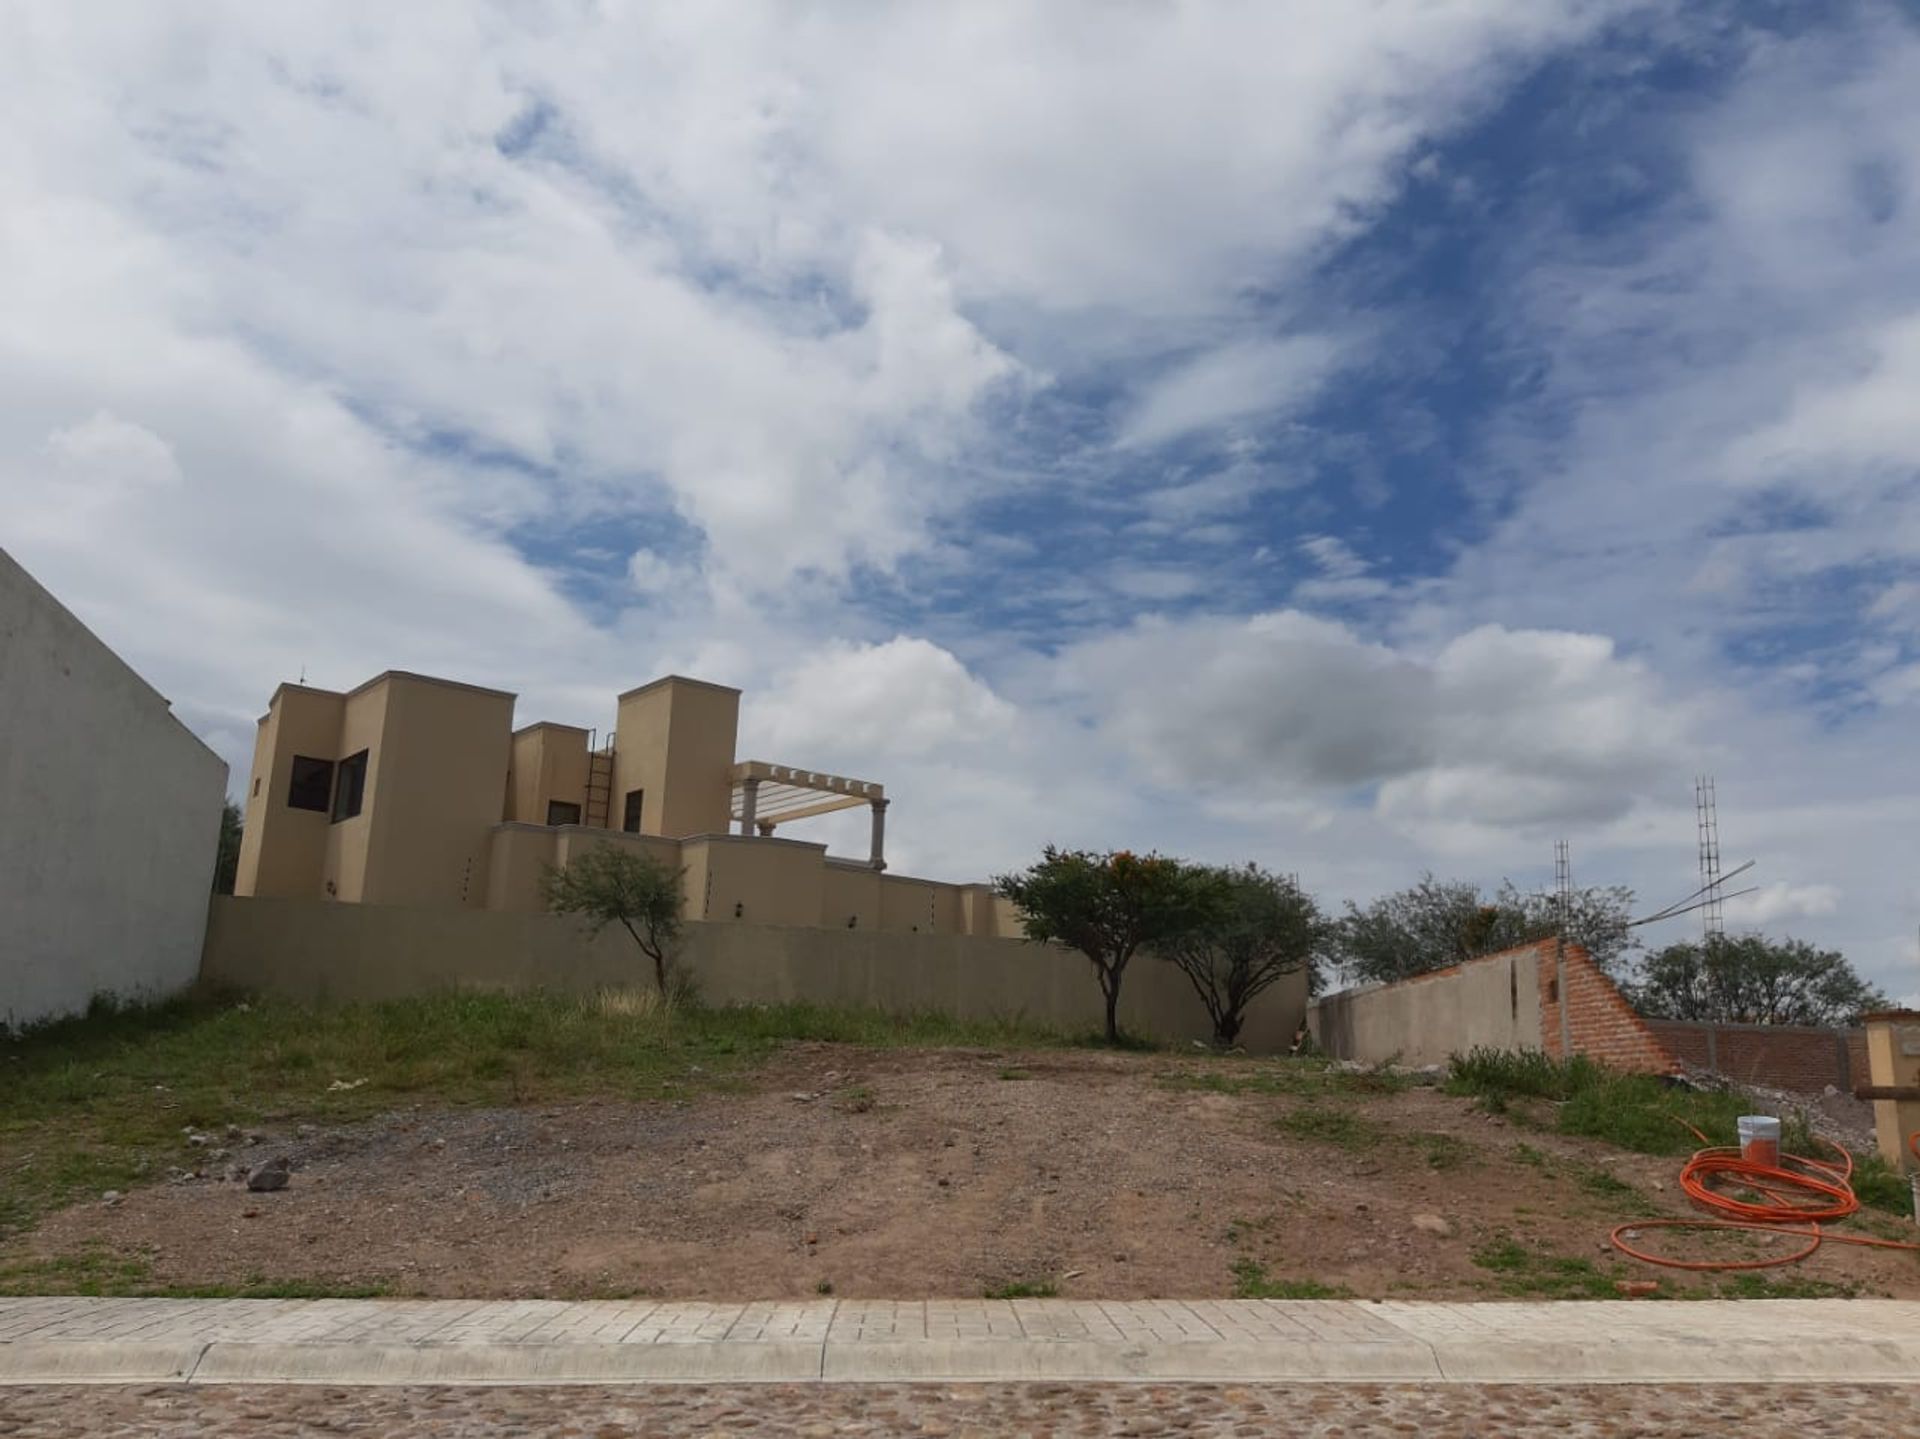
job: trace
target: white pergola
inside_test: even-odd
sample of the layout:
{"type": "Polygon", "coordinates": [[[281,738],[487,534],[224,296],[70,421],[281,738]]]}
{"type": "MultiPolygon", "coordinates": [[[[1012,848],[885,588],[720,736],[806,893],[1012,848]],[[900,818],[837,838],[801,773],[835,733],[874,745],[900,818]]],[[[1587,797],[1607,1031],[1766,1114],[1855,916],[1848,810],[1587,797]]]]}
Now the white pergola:
{"type": "Polygon", "coordinates": [[[881,784],[801,768],[755,760],[736,763],[731,770],[732,795],[731,814],[742,835],[772,836],[779,824],[864,805],[871,807],[871,866],[877,870],[884,870],[884,832],[887,801],[881,784]]]}

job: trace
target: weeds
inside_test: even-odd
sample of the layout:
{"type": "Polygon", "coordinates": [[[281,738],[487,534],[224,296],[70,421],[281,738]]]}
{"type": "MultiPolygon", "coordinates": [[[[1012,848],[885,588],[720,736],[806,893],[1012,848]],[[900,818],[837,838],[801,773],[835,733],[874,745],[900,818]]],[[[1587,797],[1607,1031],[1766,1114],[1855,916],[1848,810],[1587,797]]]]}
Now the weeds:
{"type": "Polygon", "coordinates": [[[1914,1212],[1910,1181],[1902,1171],[1889,1163],[1877,1150],[1859,1159],[1851,1179],[1852,1186],[1862,1205],[1901,1217],[1912,1217],[1914,1212]]]}
{"type": "Polygon", "coordinates": [[[1500,1293],[1511,1296],[1562,1299],[1618,1298],[1615,1275],[1604,1271],[1587,1259],[1553,1254],[1530,1249],[1509,1236],[1492,1241],[1471,1253],[1474,1264],[1498,1276],[1495,1284],[1500,1293]]]}
{"type": "Polygon", "coordinates": [[[1309,1105],[1289,1112],[1275,1122],[1284,1133],[1296,1138],[1352,1150],[1371,1148],[1386,1141],[1389,1133],[1379,1124],[1347,1109],[1321,1107],[1309,1105]]]}
{"type": "Polygon", "coordinates": [[[1639,1191],[1631,1184],[1620,1179],[1609,1171],[1597,1166],[1579,1166],[1573,1172],[1574,1181],[1582,1191],[1597,1198],[1605,1200],[1627,1200],[1640,1198],[1639,1191]]]}
{"type": "Polygon", "coordinates": [[[1386,1070],[1351,1070],[1334,1068],[1327,1060],[1289,1058],[1162,1075],[1159,1081],[1169,1087],[1238,1095],[1248,1094],[1281,1095],[1310,1099],[1344,1096],[1360,1097],[1400,1093],[1412,1086],[1411,1078],[1386,1070]]]}
{"type": "Polygon", "coordinates": [[[95,1246],[71,1254],[0,1266],[0,1295],[35,1295],[53,1293],[91,1297],[302,1299],[315,1298],[379,1298],[389,1293],[383,1285],[331,1284],[323,1280],[276,1280],[257,1275],[237,1284],[173,1284],[154,1279],[148,1262],[95,1246]]]}
{"type": "Polygon", "coordinates": [[[1016,1281],[985,1290],[983,1298],[994,1300],[1003,1300],[1045,1298],[1057,1297],[1058,1289],[1052,1280],[1035,1281],[1016,1281]]]}
{"type": "Polygon", "coordinates": [[[1503,1051],[1480,1048],[1453,1057],[1447,1088],[1450,1093],[1475,1096],[1486,1107],[1499,1113],[1516,1098],[1546,1099],[1559,1103],[1556,1126],[1561,1133],[1598,1139],[1637,1152],[1661,1155],[1687,1153],[1704,1143],[1726,1145],[1736,1143],[1737,1117],[1752,1110],[1753,1101],[1738,1089],[1696,1090],[1673,1084],[1655,1075],[1614,1071],[1581,1056],[1561,1061],[1536,1051],[1503,1051]]]}
{"type": "Polygon", "coordinates": [[[98,1006],[85,1017],[44,1024],[0,1043],[0,1237],[25,1229],[51,1208],[109,1189],[129,1190],[193,1159],[182,1143],[182,1129],[346,1123],[417,1101],[448,1106],[529,1104],[591,1093],[653,1100],[739,1087],[745,1075],[790,1041],[834,1042],[872,1046],[1063,1047],[1081,1042],[1067,1035],[1006,1020],[964,1022],[936,1014],[897,1015],[803,1004],[715,1009],[663,1004],[650,990],[620,990],[587,997],[462,993],[330,1008],[199,994],[139,1007],[98,1006]]]}
{"type": "Polygon", "coordinates": [[[1436,1170],[1449,1170],[1457,1168],[1474,1157],[1476,1152],[1471,1144],[1454,1136],[1440,1133],[1424,1133],[1413,1136],[1413,1142],[1422,1154],[1428,1166],[1436,1170]]]}
{"type": "Polygon", "coordinates": [[[1349,1298],[1353,1292],[1344,1286],[1325,1284],[1315,1280],[1270,1279],[1262,1265],[1251,1259],[1241,1259],[1232,1266],[1235,1282],[1234,1298],[1243,1299],[1279,1299],[1302,1300],[1349,1298]]]}

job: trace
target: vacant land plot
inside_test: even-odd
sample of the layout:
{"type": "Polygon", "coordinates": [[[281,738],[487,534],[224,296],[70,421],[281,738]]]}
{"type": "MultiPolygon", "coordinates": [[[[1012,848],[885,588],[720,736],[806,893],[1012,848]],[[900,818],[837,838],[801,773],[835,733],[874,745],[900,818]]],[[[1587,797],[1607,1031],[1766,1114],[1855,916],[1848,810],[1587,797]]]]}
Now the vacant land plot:
{"type": "MultiPolygon", "coordinates": [[[[218,1009],[74,1039],[58,1063],[30,1040],[12,1059],[23,1101],[4,1123],[0,1189],[11,1205],[13,1234],[0,1244],[0,1291],[712,1298],[1046,1295],[1123,1298],[1232,1296],[1617,1297],[1617,1281],[1659,1278],[1663,1294],[1876,1293],[1920,1298],[1920,1264],[1913,1255],[1828,1247],[1804,1265],[1740,1279],[1653,1271],[1613,1256],[1606,1231],[1633,1218],[1685,1214],[1672,1159],[1560,1132],[1551,1100],[1497,1106],[1319,1063],[1086,1050],[1011,1029],[998,1036],[803,1011],[673,1017],[550,1001],[449,1001],[330,1016],[218,1009]],[[278,1193],[253,1193],[231,1175],[274,1155],[290,1160],[292,1181],[278,1193]]],[[[1895,1234],[1913,1227],[1878,1214],[1856,1221],[1895,1234]]]]}

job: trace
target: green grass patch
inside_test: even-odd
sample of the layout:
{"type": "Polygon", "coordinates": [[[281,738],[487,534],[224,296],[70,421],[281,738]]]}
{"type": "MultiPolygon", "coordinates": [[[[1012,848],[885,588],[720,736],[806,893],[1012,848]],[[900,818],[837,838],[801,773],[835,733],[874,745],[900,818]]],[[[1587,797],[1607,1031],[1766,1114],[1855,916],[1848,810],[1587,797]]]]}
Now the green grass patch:
{"type": "Polygon", "coordinates": [[[1423,1133],[1413,1136],[1413,1143],[1430,1169],[1452,1171],[1474,1158],[1477,1152],[1472,1144],[1455,1136],[1439,1133],[1423,1133]]]}
{"type": "MultiPolygon", "coordinates": [[[[1501,1051],[1478,1048],[1452,1059],[1447,1088],[1450,1093],[1475,1096],[1484,1106],[1502,1113],[1517,1100],[1548,1100],[1559,1105],[1553,1126],[1561,1133],[1596,1139],[1638,1152],[1659,1155],[1681,1155],[1702,1146],[1701,1133],[1708,1144],[1731,1145],[1737,1141],[1737,1117],[1754,1111],[1755,1101],[1739,1089],[1696,1090],[1669,1084],[1657,1076],[1611,1070],[1581,1056],[1561,1061],[1535,1051],[1501,1051]]],[[[1802,1125],[1786,1135],[1788,1148],[1810,1143],[1802,1125]]]]}
{"type": "Polygon", "coordinates": [[[1370,1148],[1387,1142],[1390,1134],[1383,1125],[1345,1108],[1308,1105],[1285,1113],[1275,1123],[1282,1132],[1294,1138],[1354,1150],[1370,1148]]]}
{"type": "Polygon", "coordinates": [[[1854,1283],[1828,1281],[1794,1276],[1771,1277],[1764,1273],[1750,1271],[1723,1277],[1716,1286],[1695,1291],[1680,1291],[1680,1297],[1690,1298],[1775,1299],[1837,1298],[1855,1297],[1860,1288],[1854,1283]]]}
{"type": "Polygon", "coordinates": [[[1572,1176],[1576,1186],[1584,1192],[1596,1198],[1611,1201],[1639,1200],[1641,1194],[1633,1185],[1620,1179],[1609,1171],[1599,1166],[1579,1166],[1574,1169],[1572,1176]]]}
{"type": "Polygon", "coordinates": [[[1473,1263],[1495,1275],[1494,1287],[1506,1296],[1560,1299],[1618,1299],[1617,1272],[1606,1272],[1586,1258],[1556,1255],[1531,1248],[1508,1236],[1487,1243],[1472,1252],[1473,1263]]]}
{"type": "Polygon", "coordinates": [[[1517,1142],[1512,1149],[1512,1157],[1516,1162],[1538,1168],[1545,1168],[1548,1163],[1548,1156],[1537,1148],[1524,1142],[1517,1142]]]}
{"type": "Polygon", "coordinates": [[[1327,1059],[1290,1057],[1281,1059],[1227,1060],[1203,1069],[1178,1071],[1160,1076],[1160,1082],[1168,1087],[1236,1095],[1271,1095],[1315,1099],[1329,1097],[1364,1097],[1396,1094],[1411,1087],[1411,1078],[1383,1070],[1349,1070],[1336,1067],[1327,1059]]]}
{"type": "Polygon", "coordinates": [[[166,1283],[155,1279],[146,1260],[94,1246],[73,1254],[0,1266],[0,1296],[56,1293],[92,1297],[191,1298],[378,1298],[389,1294],[386,1286],[361,1284],[330,1284],[324,1281],[270,1279],[259,1275],[240,1283],[215,1285],[166,1283]]]}
{"type": "Polygon", "coordinates": [[[1311,1279],[1273,1279],[1268,1276],[1264,1267],[1256,1261],[1242,1258],[1231,1267],[1235,1280],[1234,1298],[1242,1299],[1290,1299],[1295,1300],[1351,1298],[1352,1291],[1344,1286],[1327,1284],[1311,1279]]]}
{"type": "Polygon", "coordinates": [[[98,1006],[91,1014],[0,1038],[0,1239],[29,1227],[51,1208],[110,1189],[128,1190],[207,1157],[182,1141],[188,1127],[219,1137],[227,1123],[285,1132],[297,1123],[342,1124],[411,1104],[454,1106],[529,1104],[592,1094],[659,1100],[743,1087],[752,1070],[787,1044],[804,1041],[895,1047],[1061,1048],[1086,1040],[1010,1020],[965,1022],[934,1014],[898,1015],[804,1004],[716,1009],[663,1007],[645,989],[594,996],[451,994],[382,1003],[327,1007],[195,995],[141,1007],[98,1006]]]}
{"type": "Polygon", "coordinates": [[[987,1299],[1002,1300],[1048,1298],[1058,1297],[1057,1285],[1050,1280],[1035,1281],[1017,1281],[985,1290],[983,1297],[987,1299]]]}
{"type": "Polygon", "coordinates": [[[1863,1206],[1905,1218],[1913,1218],[1914,1210],[1910,1179],[1875,1150],[1859,1157],[1851,1181],[1855,1193],[1863,1206]]]}

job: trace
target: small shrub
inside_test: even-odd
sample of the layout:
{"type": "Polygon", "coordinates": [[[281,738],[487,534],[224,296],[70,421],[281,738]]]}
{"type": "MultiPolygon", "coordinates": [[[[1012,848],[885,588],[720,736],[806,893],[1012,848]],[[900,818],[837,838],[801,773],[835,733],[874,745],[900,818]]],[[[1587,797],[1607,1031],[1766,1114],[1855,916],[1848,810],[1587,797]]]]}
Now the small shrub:
{"type": "Polygon", "coordinates": [[[1913,1216],[1913,1202],[1909,1179],[1902,1171],[1889,1164],[1879,1152],[1873,1151],[1858,1159],[1851,1181],[1854,1191],[1863,1206],[1903,1217],[1913,1216]]]}
{"type": "Polygon", "coordinates": [[[1597,1082],[1605,1071],[1582,1055],[1563,1061],[1534,1050],[1513,1051],[1477,1046],[1463,1055],[1451,1055],[1447,1088],[1450,1093],[1502,1098],[1533,1097],[1564,1100],[1597,1082]]]}
{"type": "Polygon", "coordinates": [[[993,1300],[1006,1300],[1057,1297],[1058,1287],[1050,1280],[1017,1281],[984,1290],[984,1297],[993,1300]]]}

